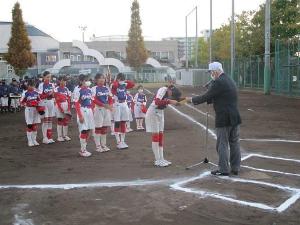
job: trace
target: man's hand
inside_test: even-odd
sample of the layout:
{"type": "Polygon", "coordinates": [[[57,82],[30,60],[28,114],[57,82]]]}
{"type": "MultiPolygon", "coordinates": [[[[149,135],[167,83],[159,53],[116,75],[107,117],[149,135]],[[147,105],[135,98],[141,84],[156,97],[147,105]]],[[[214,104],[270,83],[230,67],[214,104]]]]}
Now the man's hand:
{"type": "Polygon", "coordinates": [[[178,101],[174,100],[169,100],[169,104],[174,105],[178,105],[180,103],[178,101]]]}
{"type": "Polygon", "coordinates": [[[186,102],[188,103],[192,103],[192,97],[186,97],[186,102]]]}

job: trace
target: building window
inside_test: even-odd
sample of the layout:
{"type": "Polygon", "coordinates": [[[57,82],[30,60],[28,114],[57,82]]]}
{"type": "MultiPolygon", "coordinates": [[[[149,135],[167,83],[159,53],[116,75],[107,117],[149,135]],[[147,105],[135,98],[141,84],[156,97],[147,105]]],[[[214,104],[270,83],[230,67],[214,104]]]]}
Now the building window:
{"type": "Polygon", "coordinates": [[[153,58],[158,59],[160,59],[160,52],[152,52],[151,54],[153,58]]]}
{"type": "Polygon", "coordinates": [[[11,65],[7,65],[7,74],[13,74],[13,67],[11,65]]]}
{"type": "Polygon", "coordinates": [[[56,62],[56,57],[57,59],[56,55],[48,55],[50,56],[46,56],[46,62],[56,62]]]}
{"type": "Polygon", "coordinates": [[[70,57],[71,61],[75,61],[75,59],[74,55],[70,55],[70,57]]]}
{"type": "Polygon", "coordinates": [[[64,52],[63,55],[63,59],[70,59],[70,53],[68,52],[64,52]]]}
{"type": "Polygon", "coordinates": [[[81,55],[77,55],[77,61],[81,61],[81,55]]]}
{"type": "Polygon", "coordinates": [[[0,60],[1,62],[5,61],[3,56],[1,54],[0,56],[0,60]]]}
{"type": "Polygon", "coordinates": [[[161,54],[160,59],[164,60],[168,60],[169,58],[169,52],[161,52],[161,54]]]}

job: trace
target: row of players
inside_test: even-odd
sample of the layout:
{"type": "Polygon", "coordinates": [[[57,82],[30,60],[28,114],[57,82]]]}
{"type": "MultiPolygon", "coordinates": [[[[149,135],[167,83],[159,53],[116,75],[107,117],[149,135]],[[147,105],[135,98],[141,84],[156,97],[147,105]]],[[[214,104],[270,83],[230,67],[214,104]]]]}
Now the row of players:
{"type": "Polygon", "coordinates": [[[1,82],[0,80],[0,112],[4,113],[9,111],[13,112],[18,110],[19,112],[20,108],[20,97],[23,91],[20,85],[14,77],[9,85],[7,83],[6,85],[6,80],[4,78],[1,82]]]}
{"type": "MultiPolygon", "coordinates": [[[[96,146],[96,151],[101,152],[105,152],[110,150],[106,144],[106,136],[112,120],[114,121],[114,134],[116,138],[118,149],[126,149],[128,146],[125,141],[126,131],[126,124],[130,119],[130,110],[128,106],[128,99],[127,90],[135,86],[134,82],[125,79],[124,74],[120,73],[110,85],[106,84],[105,76],[101,74],[97,74],[95,78],[96,82],[96,86],[89,88],[90,82],[83,74],[79,78],[80,85],[75,88],[73,95],[73,99],[75,104],[81,149],[79,153],[81,157],[88,157],[92,155],[87,149],[87,141],[90,135],[93,135],[96,146]]],[[[57,127],[58,141],[67,141],[71,139],[68,136],[68,127],[71,117],[71,92],[65,87],[66,82],[63,76],[59,78],[59,86],[55,87],[51,82],[51,74],[46,71],[43,75],[43,80],[36,91],[34,82],[28,81],[28,90],[23,94],[21,102],[26,106],[25,111],[25,117],[27,125],[27,131],[28,145],[31,146],[39,145],[36,140],[37,132],[37,124],[42,122],[43,143],[47,144],[55,142],[52,138],[52,119],[56,114],[57,122],[57,127]]],[[[138,129],[143,129],[143,120],[146,112],[146,131],[152,133],[152,148],[155,158],[154,165],[164,167],[172,163],[164,159],[163,152],[164,110],[168,104],[178,104],[177,100],[172,100],[168,97],[172,95],[171,87],[163,87],[159,89],[153,101],[147,110],[146,105],[147,99],[141,86],[134,99],[135,105],[134,109],[137,122],[138,129]]]]}

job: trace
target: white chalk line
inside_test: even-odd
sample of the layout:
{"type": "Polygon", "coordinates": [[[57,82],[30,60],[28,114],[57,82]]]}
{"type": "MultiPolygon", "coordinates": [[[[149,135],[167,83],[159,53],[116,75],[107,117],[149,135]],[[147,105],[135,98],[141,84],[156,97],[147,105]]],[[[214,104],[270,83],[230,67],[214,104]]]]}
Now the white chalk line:
{"type": "MultiPolygon", "coordinates": [[[[300,189],[281,185],[280,184],[276,184],[259,181],[254,180],[237,178],[227,177],[220,177],[218,178],[229,180],[233,182],[237,182],[250,183],[254,184],[267,186],[275,188],[280,189],[287,192],[292,193],[291,197],[289,198],[277,207],[275,207],[268,205],[256,202],[245,201],[231,198],[232,197],[225,196],[219,193],[214,193],[192,188],[184,187],[187,184],[196,180],[202,179],[210,174],[210,172],[205,172],[196,177],[193,177],[188,179],[171,185],[170,187],[175,190],[199,195],[203,197],[211,197],[230,202],[238,204],[257,208],[270,211],[276,211],[280,213],[284,211],[294,204],[300,197],[300,189]]],[[[240,160],[244,161],[252,157],[259,157],[280,160],[296,162],[300,162],[300,160],[279,157],[260,155],[262,154],[250,154],[245,156],[240,160]]],[[[250,167],[246,166],[242,166],[242,167],[259,171],[271,173],[278,173],[284,175],[300,176],[300,174],[285,173],[280,171],[266,170],[258,168],[250,167]]]]}
{"type": "MultiPolygon", "coordinates": [[[[206,113],[199,109],[187,103],[184,105],[190,108],[203,115],[206,116],[206,113]]],[[[210,114],[208,114],[208,117],[214,119],[216,118],[210,114]]]]}
{"type": "Polygon", "coordinates": [[[246,201],[236,199],[217,193],[204,191],[200,189],[191,188],[185,187],[188,183],[208,177],[211,172],[204,172],[198,176],[173,184],[170,186],[173,190],[186,192],[187,193],[191,193],[199,195],[203,197],[211,197],[238,204],[242,205],[249,206],[265,210],[272,211],[283,212],[297,201],[300,197],[300,189],[293,188],[276,184],[252,180],[243,179],[239,178],[223,177],[218,178],[229,180],[233,182],[253,183],[259,185],[267,186],[279,189],[292,194],[290,198],[289,198],[277,207],[275,207],[261,203],[256,202],[246,201]]]}
{"type": "MultiPolygon", "coordinates": [[[[246,156],[241,160],[243,161],[252,157],[256,157],[269,159],[276,160],[286,161],[300,163],[300,160],[287,158],[278,157],[262,155],[260,154],[250,154],[246,156]]],[[[245,168],[262,172],[272,173],[284,175],[291,176],[295,176],[300,177],[300,174],[295,173],[291,173],[279,171],[266,169],[259,168],[248,166],[246,166],[242,165],[241,167],[245,168]]]]}
{"type": "Polygon", "coordinates": [[[160,180],[140,180],[121,182],[101,182],[77,184],[45,184],[23,185],[0,185],[0,189],[61,189],[66,190],[80,188],[102,188],[123,187],[128,187],[156,185],[159,184],[167,184],[175,182],[182,179],[164,179],[160,180]]]}
{"type": "Polygon", "coordinates": [[[242,141],[255,142],[277,142],[292,143],[300,143],[300,141],[295,140],[279,139],[254,139],[246,138],[242,139],[243,138],[239,139],[242,141]]]}
{"type": "Polygon", "coordinates": [[[26,218],[24,217],[28,217],[26,215],[27,211],[26,208],[28,208],[28,204],[18,204],[16,207],[12,208],[12,212],[13,211],[15,215],[14,216],[14,220],[15,218],[13,225],[34,225],[34,223],[32,219],[26,218]]]}
{"type": "MultiPolygon", "coordinates": [[[[177,113],[183,117],[184,117],[194,123],[201,127],[204,130],[206,130],[207,127],[201,123],[197,121],[193,118],[186,114],[180,111],[174,107],[170,105],[169,106],[170,108],[177,113]]],[[[217,137],[214,131],[208,128],[208,132],[216,141],[217,137]]]]}

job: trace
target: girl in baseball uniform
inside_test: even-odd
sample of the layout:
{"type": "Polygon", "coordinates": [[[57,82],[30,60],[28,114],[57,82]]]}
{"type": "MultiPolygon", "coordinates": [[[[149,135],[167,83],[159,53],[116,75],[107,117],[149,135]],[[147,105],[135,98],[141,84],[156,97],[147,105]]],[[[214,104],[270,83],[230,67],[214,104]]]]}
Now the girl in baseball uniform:
{"type": "Polygon", "coordinates": [[[51,78],[51,74],[48,70],[43,73],[43,82],[40,83],[38,87],[38,91],[40,95],[41,100],[40,105],[41,106],[45,107],[45,114],[42,120],[43,143],[46,144],[54,143],[54,141],[52,138],[52,122],[54,115],[55,117],[54,95],[54,89],[55,87],[53,83],[50,83],[51,78]]]}
{"type": "Polygon", "coordinates": [[[172,95],[172,90],[170,86],[168,87],[161,87],[157,92],[152,103],[151,104],[148,109],[145,117],[146,131],[152,133],[152,148],[154,155],[155,159],[154,164],[155,166],[164,167],[168,166],[172,163],[164,159],[163,138],[164,140],[164,109],[170,104],[178,106],[179,102],[171,99],[172,95]]]}
{"type": "Polygon", "coordinates": [[[25,119],[27,126],[27,134],[28,146],[30,147],[34,146],[38,146],[39,144],[36,139],[37,137],[37,124],[41,123],[40,117],[44,112],[44,108],[43,106],[39,106],[40,100],[39,94],[38,93],[35,89],[35,84],[33,80],[29,80],[28,83],[27,91],[23,92],[21,100],[21,104],[25,106],[25,119]]]}
{"type": "Polygon", "coordinates": [[[96,74],[95,78],[96,84],[92,89],[93,100],[95,105],[94,112],[95,129],[94,134],[94,139],[96,146],[96,151],[101,152],[105,152],[111,150],[107,147],[106,142],[108,128],[111,124],[112,97],[109,88],[105,86],[105,76],[102,74],[96,74]]]}
{"type": "Polygon", "coordinates": [[[90,88],[87,88],[90,86],[90,82],[87,78],[82,76],[80,81],[82,84],[80,89],[76,94],[74,97],[75,103],[75,107],[77,115],[77,121],[80,134],[79,139],[80,137],[81,151],[78,153],[83,157],[87,157],[91,156],[91,153],[87,151],[87,141],[89,137],[90,132],[94,130],[95,129],[95,125],[93,111],[93,101],[92,92],[90,88]]]}
{"type": "Polygon", "coordinates": [[[71,139],[68,135],[68,125],[70,121],[71,117],[71,93],[67,87],[66,86],[66,82],[67,80],[65,76],[62,76],[58,78],[59,84],[60,85],[55,88],[54,94],[55,98],[55,109],[57,121],[57,134],[58,136],[57,141],[61,142],[66,141],[70,141],[71,139]]]}
{"type": "Polygon", "coordinates": [[[143,90],[143,86],[140,85],[138,88],[138,94],[137,92],[134,98],[134,104],[135,102],[134,111],[134,115],[136,119],[137,130],[144,130],[143,123],[144,117],[145,119],[145,114],[147,110],[146,106],[147,102],[147,100],[146,95],[145,95],[143,90]]]}
{"type": "Polygon", "coordinates": [[[131,81],[129,80],[125,80],[125,75],[121,73],[119,73],[116,78],[116,81],[113,82],[112,87],[112,92],[116,97],[115,107],[114,111],[115,131],[115,135],[117,143],[117,148],[120,149],[124,149],[128,148],[128,146],[125,142],[126,128],[126,122],[129,121],[128,104],[127,106],[126,98],[127,90],[133,88],[135,84],[131,81]]]}

